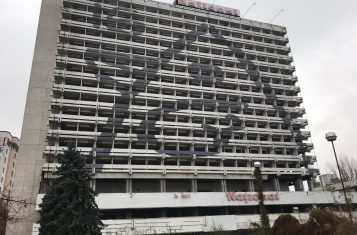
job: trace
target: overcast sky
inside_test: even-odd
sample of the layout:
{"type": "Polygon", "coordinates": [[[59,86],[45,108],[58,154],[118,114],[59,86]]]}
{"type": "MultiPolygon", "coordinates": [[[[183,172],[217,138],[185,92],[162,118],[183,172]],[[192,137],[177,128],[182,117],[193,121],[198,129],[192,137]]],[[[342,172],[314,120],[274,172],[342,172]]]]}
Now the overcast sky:
{"type": "MultiPolygon", "coordinates": [[[[335,131],[339,137],[336,143],[337,152],[340,156],[347,155],[356,159],[357,131],[357,78],[356,74],[357,64],[357,0],[257,0],[216,0],[215,4],[239,9],[243,14],[254,1],[256,4],[245,17],[249,19],[268,22],[282,9],[285,9],[272,23],[287,27],[290,43],[304,102],[314,145],[319,167],[324,171],[328,162],[334,162],[333,153],[330,145],[325,139],[324,134],[329,131],[335,131]]],[[[1,0],[0,6],[0,130],[7,130],[20,137],[25,103],[34,47],[41,0],[23,0],[9,1],[1,0]]],[[[164,1],[172,4],[174,0],[164,1]]],[[[211,4],[214,0],[206,0],[211,4]]]]}

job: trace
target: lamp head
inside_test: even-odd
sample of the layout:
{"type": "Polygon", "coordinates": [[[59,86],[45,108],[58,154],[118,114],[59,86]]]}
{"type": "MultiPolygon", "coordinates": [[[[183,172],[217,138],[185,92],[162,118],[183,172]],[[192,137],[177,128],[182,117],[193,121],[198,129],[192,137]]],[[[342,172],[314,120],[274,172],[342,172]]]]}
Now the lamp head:
{"type": "Polygon", "coordinates": [[[334,141],[338,138],[337,137],[336,133],[332,132],[330,132],[326,133],[326,137],[325,135],[327,141],[334,141]]]}
{"type": "Polygon", "coordinates": [[[261,162],[254,162],[254,167],[256,168],[260,168],[261,166],[261,162]]]}

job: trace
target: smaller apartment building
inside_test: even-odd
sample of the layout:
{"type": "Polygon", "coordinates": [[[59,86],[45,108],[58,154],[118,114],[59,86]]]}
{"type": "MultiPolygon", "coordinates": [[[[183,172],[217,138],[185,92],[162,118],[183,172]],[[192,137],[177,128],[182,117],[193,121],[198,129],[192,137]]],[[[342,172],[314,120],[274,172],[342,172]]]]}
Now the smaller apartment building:
{"type": "MultiPolygon", "coordinates": [[[[314,191],[329,191],[333,192],[337,191],[342,193],[343,191],[341,182],[339,178],[334,174],[326,174],[319,176],[320,182],[315,184],[314,191]]],[[[344,185],[348,194],[355,192],[357,192],[357,181],[356,179],[354,180],[344,181],[344,185]]]]}
{"type": "Polygon", "coordinates": [[[7,194],[11,191],[14,181],[15,168],[16,162],[16,158],[19,147],[18,148],[20,140],[16,137],[12,136],[10,132],[4,131],[0,131],[0,172],[1,176],[0,183],[0,191],[7,194]]]}

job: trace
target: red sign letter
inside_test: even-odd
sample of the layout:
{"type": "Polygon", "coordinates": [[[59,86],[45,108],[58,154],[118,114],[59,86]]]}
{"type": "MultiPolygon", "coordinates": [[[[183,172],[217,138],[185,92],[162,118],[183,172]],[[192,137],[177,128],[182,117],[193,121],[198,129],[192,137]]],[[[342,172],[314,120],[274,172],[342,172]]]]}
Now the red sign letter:
{"type": "Polygon", "coordinates": [[[226,193],[228,201],[233,201],[237,200],[236,195],[236,194],[232,192],[228,192],[227,195],[226,193]]]}
{"type": "Polygon", "coordinates": [[[185,0],[178,0],[177,3],[181,5],[187,5],[187,1],[185,0]]]}

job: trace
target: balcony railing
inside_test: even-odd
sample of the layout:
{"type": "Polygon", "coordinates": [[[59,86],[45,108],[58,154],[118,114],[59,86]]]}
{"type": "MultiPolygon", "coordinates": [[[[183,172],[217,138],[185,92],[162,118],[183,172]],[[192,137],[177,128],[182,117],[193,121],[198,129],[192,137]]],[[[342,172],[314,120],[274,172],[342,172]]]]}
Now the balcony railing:
{"type": "MultiPolygon", "coordinates": [[[[225,167],[191,166],[174,166],[152,165],[136,165],[104,164],[87,164],[86,167],[90,172],[94,174],[99,173],[126,173],[130,175],[138,173],[158,173],[163,175],[172,174],[190,174],[197,175],[201,174],[236,175],[246,175],[253,176],[254,172],[254,167],[225,167]]],[[[262,168],[262,175],[304,175],[308,174],[308,169],[302,168],[262,168]]],[[[47,163],[43,165],[43,172],[52,172],[56,171],[56,168],[60,166],[58,163],[47,163]]]]}

